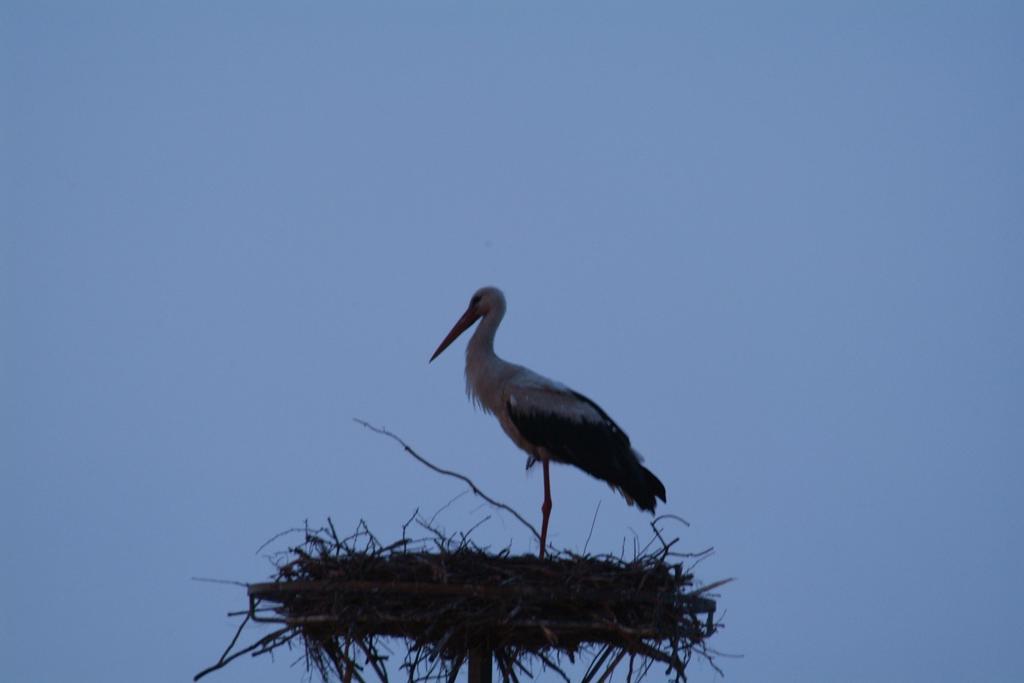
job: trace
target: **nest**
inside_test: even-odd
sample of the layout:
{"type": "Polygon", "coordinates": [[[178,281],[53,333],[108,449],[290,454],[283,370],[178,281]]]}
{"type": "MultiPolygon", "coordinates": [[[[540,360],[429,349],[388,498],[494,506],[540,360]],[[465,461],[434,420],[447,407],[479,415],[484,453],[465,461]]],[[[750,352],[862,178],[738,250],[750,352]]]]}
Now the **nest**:
{"type": "Polygon", "coordinates": [[[342,681],[388,680],[389,637],[405,640],[403,669],[409,681],[452,680],[469,657],[492,654],[505,680],[517,681],[547,669],[567,680],[563,662],[590,657],[584,682],[622,666],[627,680],[640,680],[656,664],[675,680],[685,680],[687,665],[695,652],[705,656],[717,670],[705,641],[721,626],[714,621],[716,603],[707,595],[724,581],[695,589],[692,566],[711,551],[691,554],[673,552],[674,541],[666,542],[655,523],[654,538],[647,548],[633,550],[632,557],[590,556],[562,552],[541,560],[534,556],[492,553],[473,544],[464,533],[449,538],[415,518],[431,535],[420,539],[403,538],[391,544],[381,544],[361,522],[356,533],[341,539],[332,525],[320,530],[303,530],[304,542],[276,556],[277,574],[271,582],[248,584],[249,608],[234,640],[216,665],[197,675],[197,679],[244,654],[262,654],[301,644],[307,667],[342,681]],[[232,651],[248,621],[273,624],[277,629],[237,652],[232,651]]]}

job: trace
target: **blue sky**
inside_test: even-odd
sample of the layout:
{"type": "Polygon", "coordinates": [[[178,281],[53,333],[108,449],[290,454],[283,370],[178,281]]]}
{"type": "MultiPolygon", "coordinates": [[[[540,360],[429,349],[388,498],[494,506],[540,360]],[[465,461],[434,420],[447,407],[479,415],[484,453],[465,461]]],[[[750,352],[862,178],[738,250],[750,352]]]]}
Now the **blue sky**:
{"type": "MultiPolygon", "coordinates": [[[[1013,680],[1018,670],[1024,430],[1024,137],[1024,12],[1017,3],[388,3],[7,3],[0,9],[2,296],[0,527],[5,544],[0,642],[5,680],[185,680],[215,659],[234,631],[224,614],[245,604],[239,589],[190,581],[193,575],[259,581],[271,570],[255,549],[277,531],[330,517],[343,529],[364,518],[380,536],[396,535],[414,509],[437,510],[461,488],[424,470],[350,418],[388,426],[434,460],[471,476],[488,491],[539,521],[541,480],[490,417],[475,412],[463,396],[461,341],[431,366],[426,360],[479,285],[500,285],[510,302],[497,351],[594,397],[622,425],[669,491],[665,510],[690,520],[680,542],[691,550],[716,547],[700,578],[738,577],[721,595],[727,628],[715,637],[728,680],[1013,680]]],[[[578,551],[601,502],[591,550],[616,551],[650,519],[580,472],[554,468],[552,542],[578,551]]],[[[237,661],[214,681],[299,681],[302,672],[285,658],[237,661]]],[[[530,551],[529,539],[512,520],[493,519],[475,532],[480,542],[530,551]]],[[[448,529],[466,528],[488,513],[464,497],[441,517],[448,529]]],[[[693,681],[716,680],[711,669],[697,664],[693,681]]]]}

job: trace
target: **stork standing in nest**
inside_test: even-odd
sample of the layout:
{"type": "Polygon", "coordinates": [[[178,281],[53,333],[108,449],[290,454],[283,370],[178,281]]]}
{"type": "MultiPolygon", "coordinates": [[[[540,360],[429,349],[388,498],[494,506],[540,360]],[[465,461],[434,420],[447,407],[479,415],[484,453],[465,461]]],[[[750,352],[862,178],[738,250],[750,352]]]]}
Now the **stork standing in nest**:
{"type": "Polygon", "coordinates": [[[465,369],[468,395],[484,410],[494,415],[512,441],[530,456],[528,467],[538,460],[542,463],[544,479],[543,517],[540,544],[540,558],[545,556],[547,531],[552,503],[550,489],[549,462],[554,461],[573,465],[606,482],[624,496],[627,502],[654,513],[657,498],[666,501],[665,487],[655,475],[641,464],[642,459],[631,446],[628,436],[595,402],[563,385],[521,366],[507,362],[496,355],[493,345],[496,331],[506,311],[506,301],[502,292],[494,287],[483,287],[474,294],[466,310],[437,348],[430,360],[437,358],[456,338],[477,321],[482,320],[467,345],[465,369]]]}

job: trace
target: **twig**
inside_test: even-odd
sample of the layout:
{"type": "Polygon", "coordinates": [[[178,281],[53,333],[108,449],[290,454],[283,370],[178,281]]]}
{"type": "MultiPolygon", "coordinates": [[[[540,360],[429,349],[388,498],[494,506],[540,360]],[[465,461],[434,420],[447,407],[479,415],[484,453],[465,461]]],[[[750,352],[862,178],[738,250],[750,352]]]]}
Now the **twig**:
{"type": "Polygon", "coordinates": [[[494,499],[485,494],[471,479],[459,473],[436,466],[418,453],[400,437],[384,428],[377,427],[359,418],[352,418],[355,422],[376,433],[389,437],[399,443],[403,449],[417,460],[435,472],[461,480],[468,485],[474,494],[482,498],[493,506],[504,510],[510,513],[532,532],[536,538],[540,540],[540,534],[535,527],[531,524],[515,510],[509,506],[494,499]]]}
{"type": "Polygon", "coordinates": [[[483,524],[491,519],[491,515],[487,515],[471,527],[465,532],[459,532],[464,542],[468,540],[473,531],[483,524]]]}
{"type": "Polygon", "coordinates": [[[656,517],[652,520],[652,524],[656,524],[663,519],[672,519],[680,522],[689,528],[690,523],[683,518],[677,515],[673,514],[666,513],[656,517]]]}
{"type": "MultiPolygon", "coordinates": [[[[206,675],[222,668],[235,659],[245,654],[259,650],[275,640],[289,631],[290,629],[286,627],[267,635],[251,645],[235,653],[228,657],[223,656],[216,664],[200,672],[194,676],[193,681],[198,681],[206,675]]],[[[232,642],[232,644],[237,641],[238,633],[232,642]]],[[[240,627],[238,634],[242,631],[240,627]]]]}
{"type": "Polygon", "coordinates": [[[543,652],[539,652],[536,656],[542,661],[545,666],[554,671],[567,683],[571,683],[571,681],[564,671],[558,666],[548,657],[543,654],[543,652]]]}
{"type": "Polygon", "coordinates": [[[735,580],[734,578],[726,578],[728,579],[719,580],[690,592],[684,595],[687,597],[697,596],[715,589],[718,588],[735,580]]]}
{"type": "Polygon", "coordinates": [[[248,586],[248,584],[240,581],[202,577],[191,577],[191,580],[198,582],[231,585],[239,586],[244,588],[248,586]]]}
{"type": "Polygon", "coordinates": [[[597,505],[592,520],[592,522],[582,553],[585,556],[595,527],[596,521],[601,505],[601,501],[599,500],[597,505]]]}
{"type": "Polygon", "coordinates": [[[295,527],[278,533],[267,540],[256,550],[255,554],[258,555],[265,548],[280,537],[293,533],[304,533],[308,532],[308,529],[299,528],[295,527]]]}
{"type": "Polygon", "coordinates": [[[598,683],[605,683],[626,654],[626,649],[621,649],[615,659],[611,662],[609,664],[604,673],[598,681],[598,683]]]}
{"type": "Polygon", "coordinates": [[[462,491],[451,499],[435,512],[429,520],[428,524],[433,525],[434,521],[440,514],[458,500],[470,492],[468,491],[462,491]]]}
{"type": "Polygon", "coordinates": [[[614,649],[613,645],[607,644],[602,649],[599,655],[595,656],[581,680],[582,683],[589,683],[600,670],[601,666],[614,649]]]}

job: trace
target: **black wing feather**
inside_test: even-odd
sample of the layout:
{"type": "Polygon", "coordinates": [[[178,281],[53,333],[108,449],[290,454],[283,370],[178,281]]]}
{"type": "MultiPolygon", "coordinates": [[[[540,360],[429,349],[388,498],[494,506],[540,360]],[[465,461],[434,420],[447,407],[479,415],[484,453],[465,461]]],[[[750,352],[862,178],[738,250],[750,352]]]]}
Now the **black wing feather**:
{"type": "Polygon", "coordinates": [[[619,488],[644,510],[654,511],[657,497],[665,501],[665,488],[655,475],[643,466],[632,449],[627,435],[596,403],[579,393],[572,392],[574,396],[590,405],[601,417],[601,421],[575,420],[552,412],[518,410],[511,400],[508,404],[510,418],[521,434],[532,443],[545,449],[554,460],[573,465],[593,476],[619,488]]]}

